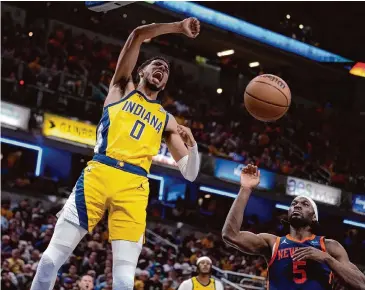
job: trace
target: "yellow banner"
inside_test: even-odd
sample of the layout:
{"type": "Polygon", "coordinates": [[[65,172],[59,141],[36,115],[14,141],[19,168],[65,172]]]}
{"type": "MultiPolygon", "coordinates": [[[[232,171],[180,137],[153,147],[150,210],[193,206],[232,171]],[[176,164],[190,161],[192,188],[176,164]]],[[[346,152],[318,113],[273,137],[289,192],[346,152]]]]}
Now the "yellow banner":
{"type": "Polygon", "coordinates": [[[93,146],[95,145],[96,141],[96,127],[97,126],[78,121],[70,120],[70,119],[51,114],[45,112],[44,116],[43,135],[51,137],[55,137],[93,146]]]}

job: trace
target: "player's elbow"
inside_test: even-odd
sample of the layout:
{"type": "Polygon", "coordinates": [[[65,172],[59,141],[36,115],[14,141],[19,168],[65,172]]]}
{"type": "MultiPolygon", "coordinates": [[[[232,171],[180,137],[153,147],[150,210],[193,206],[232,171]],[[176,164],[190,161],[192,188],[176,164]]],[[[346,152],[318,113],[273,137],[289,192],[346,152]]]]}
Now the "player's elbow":
{"type": "Polygon", "coordinates": [[[235,235],[231,233],[230,233],[224,229],[222,231],[222,240],[228,245],[235,245],[236,243],[235,235]]]}
{"type": "Polygon", "coordinates": [[[143,41],[143,29],[140,27],[138,27],[134,29],[131,33],[129,37],[131,41],[143,41]]]}

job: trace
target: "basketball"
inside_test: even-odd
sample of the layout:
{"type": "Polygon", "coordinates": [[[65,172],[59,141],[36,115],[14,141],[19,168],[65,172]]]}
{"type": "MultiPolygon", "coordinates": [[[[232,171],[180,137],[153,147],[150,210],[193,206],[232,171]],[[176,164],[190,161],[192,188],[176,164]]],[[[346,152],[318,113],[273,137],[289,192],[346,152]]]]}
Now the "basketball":
{"type": "Polygon", "coordinates": [[[246,88],[244,95],[244,103],[247,110],[253,117],[260,121],[269,122],[275,121],[281,118],[288,111],[291,101],[291,92],[286,82],[277,76],[269,74],[265,74],[258,76],[251,81],[246,88]]]}

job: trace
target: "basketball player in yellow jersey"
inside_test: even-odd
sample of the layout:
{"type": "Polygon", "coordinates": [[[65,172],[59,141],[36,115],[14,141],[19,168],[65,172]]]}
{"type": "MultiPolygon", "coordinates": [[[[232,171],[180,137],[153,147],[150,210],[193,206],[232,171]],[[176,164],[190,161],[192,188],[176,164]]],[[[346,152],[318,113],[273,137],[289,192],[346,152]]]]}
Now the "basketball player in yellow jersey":
{"type": "Polygon", "coordinates": [[[147,61],[138,69],[139,84],[136,89],[131,81],[131,75],[137,61],[141,44],[146,40],[163,34],[180,33],[194,39],[200,32],[200,22],[194,18],[189,18],[180,22],[164,24],[152,24],[136,28],[128,38],[120,54],[115,73],[112,79],[100,122],[97,129],[97,139],[94,158],[83,171],[61,213],[50,244],[42,256],[31,290],[48,290],[53,288],[57,272],[86,233],[92,230],[102,217],[105,211],[109,212],[109,230],[113,253],[113,289],[132,290],[136,266],[144,238],[149,187],[147,176],[152,162],[152,157],[157,154],[164,134],[167,145],[183,176],[190,181],[194,181],[199,172],[199,159],[197,145],[189,128],[178,125],[174,117],[168,114],[156,100],[159,92],[165,88],[169,75],[169,62],[159,56],[147,61]]]}
{"type": "Polygon", "coordinates": [[[221,282],[211,277],[212,267],[212,262],[210,258],[206,256],[202,256],[197,261],[197,268],[198,276],[192,278],[184,281],[179,287],[178,290],[223,290],[224,288],[221,282]]]}

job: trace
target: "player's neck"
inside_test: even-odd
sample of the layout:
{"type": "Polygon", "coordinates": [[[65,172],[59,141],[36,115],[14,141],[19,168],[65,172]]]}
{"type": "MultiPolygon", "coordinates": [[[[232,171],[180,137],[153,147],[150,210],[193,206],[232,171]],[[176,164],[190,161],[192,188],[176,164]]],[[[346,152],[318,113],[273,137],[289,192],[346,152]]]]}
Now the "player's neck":
{"type": "Polygon", "coordinates": [[[296,239],[297,240],[302,240],[310,237],[314,234],[311,231],[310,226],[301,227],[299,228],[295,228],[292,226],[290,226],[290,236],[296,239]]]}
{"type": "Polygon", "coordinates": [[[200,283],[204,285],[208,285],[210,281],[210,275],[206,274],[207,275],[203,274],[199,274],[197,277],[197,279],[200,283]]]}
{"type": "Polygon", "coordinates": [[[159,92],[157,90],[157,92],[152,90],[145,86],[139,85],[137,88],[137,90],[143,93],[148,99],[152,100],[156,100],[159,92]]]}

